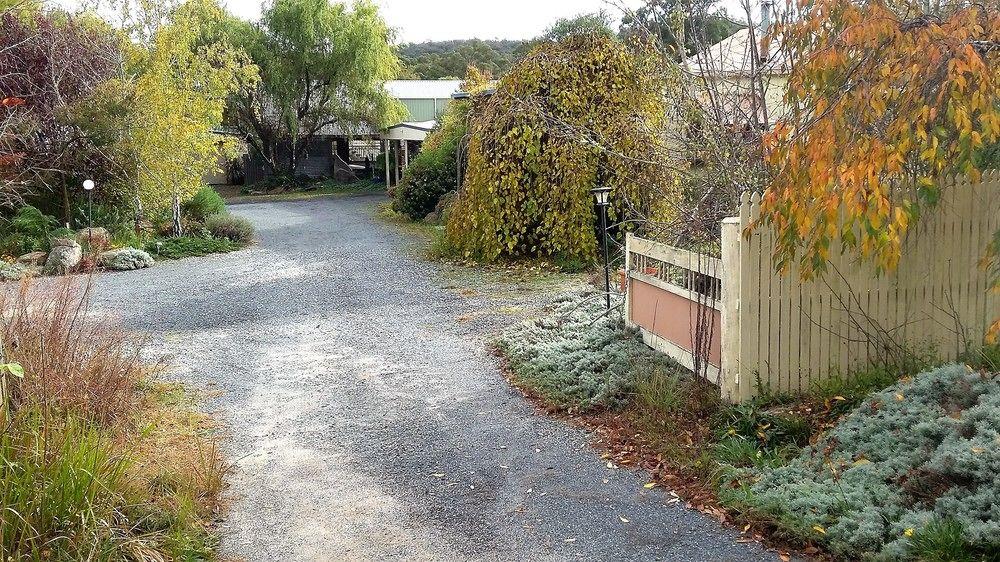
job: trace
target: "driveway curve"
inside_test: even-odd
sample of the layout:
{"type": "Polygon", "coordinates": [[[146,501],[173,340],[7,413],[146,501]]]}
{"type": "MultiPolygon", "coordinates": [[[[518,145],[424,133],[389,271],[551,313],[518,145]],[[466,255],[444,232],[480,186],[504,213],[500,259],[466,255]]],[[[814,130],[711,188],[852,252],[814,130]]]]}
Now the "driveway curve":
{"type": "Polygon", "coordinates": [[[221,528],[225,556],[253,561],[406,559],[411,560],[751,560],[776,558],[756,545],[737,543],[737,533],[696,512],[671,503],[661,489],[645,490],[643,473],[605,466],[584,432],[539,415],[503,380],[479,323],[461,321],[476,312],[474,300],[462,295],[435,265],[414,258],[405,235],[372,217],[378,198],[358,197],[238,205],[232,211],[255,222],[260,244],[236,253],[161,263],[152,269],[100,277],[94,291],[95,306],[120,313],[130,327],[151,333],[153,354],[173,366],[169,376],[215,392],[209,405],[228,427],[227,454],[236,467],[230,478],[231,507],[221,528]]]}

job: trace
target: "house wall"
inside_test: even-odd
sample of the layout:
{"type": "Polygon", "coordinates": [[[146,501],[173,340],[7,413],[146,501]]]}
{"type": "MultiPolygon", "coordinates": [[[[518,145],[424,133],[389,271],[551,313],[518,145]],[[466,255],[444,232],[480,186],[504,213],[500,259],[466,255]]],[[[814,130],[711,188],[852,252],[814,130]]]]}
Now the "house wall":
{"type": "Polygon", "coordinates": [[[405,121],[426,121],[438,119],[452,99],[448,98],[446,99],[403,99],[399,100],[406,106],[409,114],[405,121]]]}

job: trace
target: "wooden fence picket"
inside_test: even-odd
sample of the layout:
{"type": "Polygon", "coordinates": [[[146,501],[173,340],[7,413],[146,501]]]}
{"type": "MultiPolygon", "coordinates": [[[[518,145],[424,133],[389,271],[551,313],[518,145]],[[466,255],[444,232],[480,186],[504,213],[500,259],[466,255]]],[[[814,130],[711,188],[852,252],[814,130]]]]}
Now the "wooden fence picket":
{"type": "Polygon", "coordinates": [[[733,401],[746,401],[758,391],[757,379],[776,391],[802,391],[833,374],[847,374],[866,364],[885,362],[907,349],[924,353],[931,345],[939,359],[957,360],[969,344],[975,346],[994,319],[1000,316],[1000,293],[990,290],[989,274],[978,264],[991,238],[1000,227],[1000,171],[987,171],[977,184],[964,179],[944,178],[941,201],[907,231],[898,268],[890,272],[879,272],[867,259],[832,251],[827,273],[807,282],[800,279],[796,264],[784,275],[775,272],[772,261],[775,234],[766,226],[747,230],[760,216],[761,193],[742,194],[737,217],[724,221],[722,259],[712,258],[632,236],[627,241],[628,322],[642,329],[647,340],[689,364],[691,351],[684,342],[671,341],[641,322],[635,303],[630,294],[638,282],[649,298],[651,287],[671,294],[675,308],[678,296],[689,300],[688,311],[668,321],[693,325],[708,310],[718,357],[713,357],[724,396],[733,401]]]}

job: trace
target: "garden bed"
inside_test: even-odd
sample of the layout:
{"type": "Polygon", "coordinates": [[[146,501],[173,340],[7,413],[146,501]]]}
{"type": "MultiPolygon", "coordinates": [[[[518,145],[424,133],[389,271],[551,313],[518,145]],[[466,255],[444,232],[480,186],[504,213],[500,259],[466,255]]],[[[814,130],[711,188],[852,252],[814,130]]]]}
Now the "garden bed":
{"type": "Polygon", "coordinates": [[[720,400],[716,388],[642,345],[640,337],[624,325],[619,311],[606,312],[596,295],[578,295],[555,303],[547,316],[524,323],[506,333],[497,346],[510,380],[547,413],[593,429],[596,444],[612,463],[646,469],[653,483],[673,491],[671,502],[682,502],[740,528],[749,540],[763,540],[788,557],[792,551],[811,557],[847,559],[980,560],[998,556],[1000,515],[991,511],[1000,490],[988,467],[1000,465],[998,440],[1000,392],[1000,356],[989,348],[966,364],[931,368],[924,359],[902,369],[882,367],[828,381],[800,397],[765,394],[751,403],[730,406],[720,400]]]}

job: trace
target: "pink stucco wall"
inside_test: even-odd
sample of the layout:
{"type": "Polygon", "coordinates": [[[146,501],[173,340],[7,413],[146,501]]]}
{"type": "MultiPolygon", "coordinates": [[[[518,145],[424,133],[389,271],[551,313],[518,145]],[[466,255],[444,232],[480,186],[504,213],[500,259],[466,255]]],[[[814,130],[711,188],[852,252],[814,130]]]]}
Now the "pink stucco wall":
{"type": "MultiPolygon", "coordinates": [[[[630,309],[632,322],[652,333],[688,351],[692,350],[696,323],[698,316],[698,303],[673,293],[636,279],[629,279],[630,309]]],[[[709,364],[719,368],[721,364],[721,314],[718,310],[708,307],[712,317],[712,331],[709,352],[709,364]]]]}

